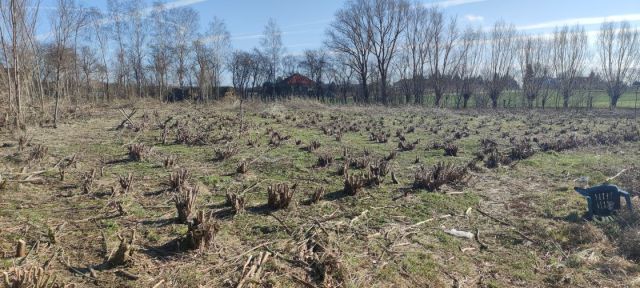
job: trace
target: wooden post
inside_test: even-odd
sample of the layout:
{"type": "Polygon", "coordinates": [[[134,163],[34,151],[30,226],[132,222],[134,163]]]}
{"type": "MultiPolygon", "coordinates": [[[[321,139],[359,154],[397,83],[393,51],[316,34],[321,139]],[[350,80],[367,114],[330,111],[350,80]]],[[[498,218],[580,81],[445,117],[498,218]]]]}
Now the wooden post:
{"type": "Polygon", "coordinates": [[[26,252],[26,243],[24,240],[20,239],[21,240],[18,240],[16,248],[16,257],[18,258],[25,257],[27,253],[26,252]]]}

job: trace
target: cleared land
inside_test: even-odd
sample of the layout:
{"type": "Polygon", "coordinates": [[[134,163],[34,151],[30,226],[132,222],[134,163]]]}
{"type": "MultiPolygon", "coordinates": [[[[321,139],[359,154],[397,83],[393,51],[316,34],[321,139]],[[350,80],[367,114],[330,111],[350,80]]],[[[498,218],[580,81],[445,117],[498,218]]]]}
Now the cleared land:
{"type": "Polygon", "coordinates": [[[116,129],[124,118],[116,106],[66,111],[60,128],[30,128],[23,136],[1,131],[0,168],[0,250],[4,252],[1,269],[13,276],[17,267],[45,267],[58,283],[75,283],[80,286],[195,287],[275,286],[280,287],[448,287],[452,285],[493,287],[538,286],[614,287],[640,284],[637,256],[638,238],[623,236],[640,222],[630,217],[608,223],[584,222],[585,200],[573,191],[574,179],[586,175],[594,185],[626,168],[628,172],[612,181],[638,196],[640,152],[638,123],[631,112],[598,110],[586,112],[536,111],[456,111],[407,108],[329,107],[307,101],[277,104],[247,104],[244,122],[239,120],[237,104],[200,105],[145,103],[121,106],[128,111],[139,110],[120,130],[116,129]],[[182,190],[199,189],[192,217],[199,211],[212,212],[215,236],[209,249],[187,250],[189,226],[178,222],[174,199],[182,190]],[[428,171],[439,162],[455,164],[472,178],[450,182],[430,192],[414,182],[421,166],[428,171]],[[352,197],[345,189],[344,165],[350,175],[366,177],[383,162],[389,167],[378,183],[368,183],[352,197]],[[295,190],[289,208],[277,209],[267,205],[269,186],[282,183],[295,190]],[[123,236],[127,240],[135,229],[137,235],[124,264],[113,262],[123,236]],[[191,174],[182,187],[170,176],[184,168],[191,174]],[[26,258],[13,258],[19,239],[26,241],[26,258]],[[447,143],[458,147],[457,156],[444,156],[447,143]],[[471,239],[448,234],[451,229],[472,233],[471,239]],[[227,192],[246,200],[244,206],[228,199],[227,192]],[[142,153],[130,152],[127,147],[141,143],[142,153]],[[400,182],[394,185],[391,174],[400,182]]]}

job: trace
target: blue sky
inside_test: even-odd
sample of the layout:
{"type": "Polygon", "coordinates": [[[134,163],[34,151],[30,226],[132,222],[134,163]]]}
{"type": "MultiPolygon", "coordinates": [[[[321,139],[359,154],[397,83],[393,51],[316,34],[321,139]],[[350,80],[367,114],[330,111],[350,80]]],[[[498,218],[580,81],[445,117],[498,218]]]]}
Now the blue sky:
{"type": "MultiPolygon", "coordinates": [[[[200,13],[201,28],[215,16],[224,19],[232,35],[234,49],[249,49],[258,46],[262,31],[269,18],[275,18],[283,32],[283,41],[289,53],[298,53],[306,49],[321,47],[324,37],[324,33],[336,10],[342,7],[345,1],[340,0],[191,0],[166,0],[174,5],[192,7],[200,13]]],[[[533,33],[543,33],[551,31],[555,25],[580,23],[585,24],[586,30],[597,30],[601,21],[606,17],[613,20],[628,20],[637,27],[640,22],[640,0],[439,0],[433,1],[423,0],[424,5],[440,5],[448,15],[458,15],[461,25],[477,25],[489,27],[496,21],[501,19],[514,24],[521,29],[533,33]]],[[[106,7],[106,0],[79,0],[85,6],[106,7]]],[[[43,21],[40,28],[44,33],[47,29],[50,9],[43,9],[41,15],[43,21]]],[[[42,7],[52,7],[56,0],[42,0],[42,7]]]]}

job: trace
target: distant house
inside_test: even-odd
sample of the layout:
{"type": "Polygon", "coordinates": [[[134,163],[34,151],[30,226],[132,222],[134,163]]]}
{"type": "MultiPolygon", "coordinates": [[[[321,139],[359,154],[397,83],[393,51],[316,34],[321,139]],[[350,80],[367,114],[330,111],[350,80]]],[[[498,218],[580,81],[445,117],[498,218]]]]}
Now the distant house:
{"type": "Polygon", "coordinates": [[[297,73],[295,73],[288,77],[281,81],[285,84],[288,86],[295,87],[301,87],[312,88],[315,86],[315,82],[307,77],[297,73]]]}
{"type": "Polygon", "coordinates": [[[290,76],[276,83],[278,84],[276,89],[280,95],[311,95],[315,89],[316,83],[312,80],[307,77],[297,73],[295,73],[290,76]]]}

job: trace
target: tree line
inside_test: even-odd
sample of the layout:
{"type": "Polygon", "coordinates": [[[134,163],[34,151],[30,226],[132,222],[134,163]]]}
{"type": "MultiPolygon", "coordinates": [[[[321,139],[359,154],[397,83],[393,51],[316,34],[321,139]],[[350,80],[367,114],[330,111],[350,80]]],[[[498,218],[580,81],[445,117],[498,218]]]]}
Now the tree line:
{"type": "Polygon", "coordinates": [[[459,108],[468,107],[472,101],[476,107],[499,107],[506,92],[518,94],[527,107],[546,107],[554,94],[566,109],[578,91],[587,91],[587,106],[591,105],[593,90],[605,90],[609,97],[610,107],[615,108],[620,98],[638,80],[640,59],[640,40],[638,30],[627,22],[604,22],[589,42],[589,33],[580,25],[557,27],[549,34],[530,34],[520,31],[512,24],[500,21],[487,28],[460,25],[457,16],[448,16],[438,8],[404,0],[348,0],[336,13],[326,32],[323,47],[288,54],[282,39],[283,34],[276,21],[271,19],[266,25],[259,46],[249,51],[233,49],[231,33],[221,18],[208,19],[206,27],[201,27],[199,13],[190,7],[176,7],[171,3],[155,2],[150,5],[144,0],[108,0],[106,9],[85,7],[76,0],[57,0],[55,7],[40,7],[40,0],[0,0],[0,34],[3,94],[7,109],[5,118],[20,126],[27,111],[37,111],[57,124],[60,105],[82,101],[108,101],[119,98],[146,97],[167,101],[186,96],[202,101],[209,101],[223,97],[230,83],[242,99],[252,98],[271,100],[292,96],[293,92],[322,100],[346,102],[427,105],[441,108],[452,102],[459,108]],[[283,84],[282,79],[296,73],[307,76],[314,84],[302,93],[283,84]],[[36,34],[41,12],[47,14],[50,33],[36,34]]]}

